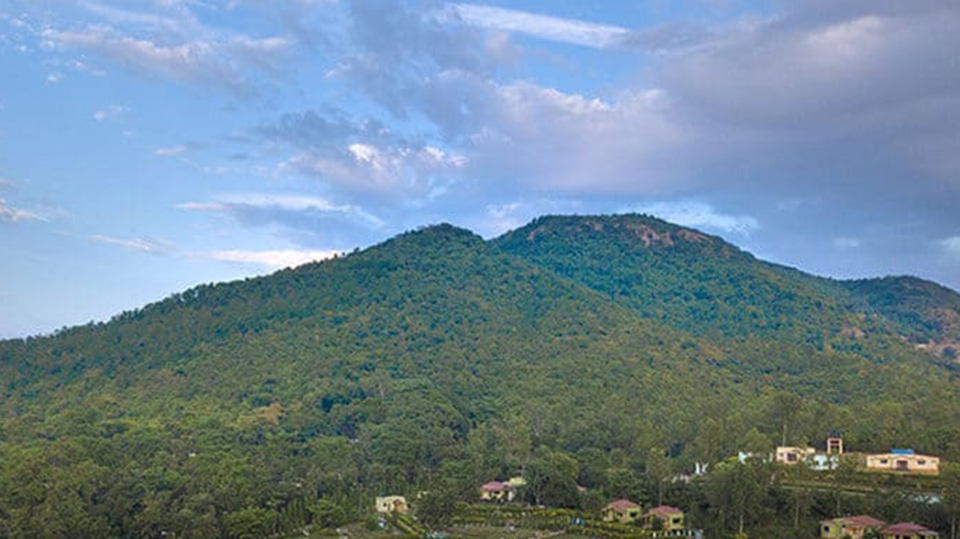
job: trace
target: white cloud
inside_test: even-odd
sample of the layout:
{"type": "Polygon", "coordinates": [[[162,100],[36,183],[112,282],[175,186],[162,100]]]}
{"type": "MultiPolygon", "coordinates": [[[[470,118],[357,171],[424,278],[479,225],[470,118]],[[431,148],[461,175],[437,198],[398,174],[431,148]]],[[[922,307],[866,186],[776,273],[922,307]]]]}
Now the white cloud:
{"type": "Polygon", "coordinates": [[[158,148],[154,150],[154,154],[158,156],[165,157],[170,157],[179,156],[184,154],[190,151],[191,147],[187,145],[179,145],[175,146],[169,147],[164,147],[158,148]]]}
{"type": "Polygon", "coordinates": [[[280,164],[279,171],[294,170],[317,177],[326,182],[348,190],[387,195],[401,195],[408,198],[435,195],[438,189],[445,189],[469,162],[468,156],[448,152],[434,146],[380,145],[356,142],[347,146],[345,151],[339,151],[335,148],[313,149],[301,152],[280,164]]]}
{"type": "Polygon", "coordinates": [[[168,241],[149,238],[119,238],[102,235],[94,235],[89,238],[98,242],[117,246],[152,254],[163,254],[170,251],[173,247],[172,243],[168,241]]]}
{"type": "Polygon", "coordinates": [[[843,250],[860,248],[861,244],[860,239],[852,237],[837,237],[832,242],[833,246],[837,248],[843,250]]]}
{"type": "Polygon", "coordinates": [[[357,206],[345,204],[336,204],[324,198],[312,196],[259,193],[243,193],[241,194],[228,194],[216,197],[213,202],[188,202],[177,205],[177,209],[224,212],[239,216],[249,211],[280,212],[288,212],[308,214],[339,214],[359,221],[370,227],[379,228],[385,224],[383,220],[357,206]]]}
{"type": "Polygon", "coordinates": [[[224,87],[239,93],[247,92],[252,72],[276,73],[280,71],[279,63],[288,53],[292,43],[287,37],[277,37],[255,38],[243,35],[235,35],[224,37],[213,36],[179,43],[167,43],[152,39],[125,35],[105,26],[89,26],[82,30],[70,31],[47,29],[40,34],[48,48],[75,48],[93,51],[131,71],[148,75],[158,75],[174,80],[224,87]]]}
{"type": "Polygon", "coordinates": [[[225,211],[230,207],[226,204],[217,202],[188,202],[186,203],[179,204],[175,207],[178,209],[202,211],[225,211]]]}
{"type": "Polygon", "coordinates": [[[46,217],[35,212],[18,208],[11,205],[4,199],[0,197],[0,223],[16,223],[24,221],[47,221],[46,217]]]}
{"type": "Polygon", "coordinates": [[[567,19],[485,5],[469,4],[452,4],[446,7],[446,11],[438,14],[441,19],[450,19],[461,20],[467,23],[481,28],[520,33],[542,39],[596,48],[602,48],[614,45],[629,34],[628,30],[622,27],[592,23],[578,20],[567,19]]]}
{"type": "Polygon", "coordinates": [[[960,236],[953,236],[941,240],[939,244],[944,253],[952,257],[960,259],[960,236]]]}
{"type": "Polygon", "coordinates": [[[657,202],[638,206],[633,209],[638,212],[649,214],[679,225],[691,227],[699,227],[717,230],[729,233],[736,233],[745,235],[759,228],[759,222],[753,217],[745,215],[732,215],[719,213],[711,205],[695,201],[681,201],[679,202],[657,202]]]}
{"type": "Polygon", "coordinates": [[[97,121],[100,122],[109,120],[114,121],[121,119],[130,112],[129,107],[114,104],[109,106],[105,109],[97,111],[93,114],[93,118],[97,121]]]}
{"type": "Polygon", "coordinates": [[[308,263],[332,258],[341,254],[340,252],[331,250],[264,250],[260,251],[242,250],[221,250],[199,254],[200,257],[218,261],[237,263],[252,263],[261,265],[271,269],[278,269],[298,266],[308,263]]]}
{"type": "Polygon", "coordinates": [[[15,186],[14,182],[5,178],[1,177],[0,178],[0,187],[7,188],[11,188],[15,186]]]}
{"type": "MultiPolygon", "coordinates": [[[[678,165],[677,155],[696,141],[697,132],[676,123],[671,117],[671,103],[662,91],[655,89],[624,93],[609,101],[541,86],[526,81],[505,85],[487,83],[468,106],[482,110],[482,121],[468,137],[472,144],[467,153],[472,173],[510,179],[524,186],[557,191],[603,194],[614,193],[651,193],[680,185],[685,167],[678,165]]],[[[469,80],[450,80],[451,86],[470,85],[469,80]]],[[[439,89],[434,98],[445,99],[439,89]]],[[[438,114],[434,118],[439,122],[447,121],[438,114]]]]}

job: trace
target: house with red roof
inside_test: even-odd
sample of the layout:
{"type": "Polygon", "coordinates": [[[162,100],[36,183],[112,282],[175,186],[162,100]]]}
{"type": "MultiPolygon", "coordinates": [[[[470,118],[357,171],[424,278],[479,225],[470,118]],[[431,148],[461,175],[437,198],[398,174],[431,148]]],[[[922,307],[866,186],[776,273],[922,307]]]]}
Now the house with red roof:
{"type": "Polygon", "coordinates": [[[513,484],[496,481],[491,481],[480,486],[480,499],[486,501],[513,501],[515,494],[515,489],[513,484]]]}
{"type": "Polygon", "coordinates": [[[684,528],[684,515],[683,511],[675,507],[662,505],[651,509],[642,516],[644,526],[648,528],[661,530],[669,532],[682,531],[684,528]]]}
{"type": "Polygon", "coordinates": [[[886,526],[886,523],[870,516],[864,515],[850,516],[821,521],[821,539],[840,539],[844,538],[857,539],[863,539],[867,532],[873,530],[879,530],[886,526]]]}
{"type": "Polygon", "coordinates": [[[606,522],[618,522],[628,524],[636,521],[641,515],[641,506],[629,500],[621,499],[608,503],[601,511],[602,520],[606,522]]]}
{"type": "Polygon", "coordinates": [[[882,529],[880,533],[882,539],[917,539],[940,538],[939,533],[931,530],[921,525],[910,522],[892,524],[882,529]]]}

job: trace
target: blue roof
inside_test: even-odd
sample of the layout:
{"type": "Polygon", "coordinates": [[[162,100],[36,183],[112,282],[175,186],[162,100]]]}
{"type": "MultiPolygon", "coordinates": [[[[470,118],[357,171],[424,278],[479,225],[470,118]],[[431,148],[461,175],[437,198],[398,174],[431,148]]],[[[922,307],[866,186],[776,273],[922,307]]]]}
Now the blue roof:
{"type": "Polygon", "coordinates": [[[914,450],[912,449],[892,449],[890,454],[901,455],[912,455],[914,454],[914,450]]]}

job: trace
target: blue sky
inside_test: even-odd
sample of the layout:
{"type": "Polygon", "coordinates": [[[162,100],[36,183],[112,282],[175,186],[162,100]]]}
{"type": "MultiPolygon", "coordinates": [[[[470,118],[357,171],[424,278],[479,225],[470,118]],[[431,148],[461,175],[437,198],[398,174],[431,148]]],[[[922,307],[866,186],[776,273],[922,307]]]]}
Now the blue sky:
{"type": "Polygon", "coordinates": [[[404,230],[444,220],[492,237],[544,213],[647,212],[720,235],[762,257],[823,275],[848,278],[910,273],[960,289],[960,8],[950,0],[788,0],[502,1],[479,3],[306,0],[4,0],[0,13],[0,337],[29,335],[111,316],[200,283],[240,278],[374,244],[404,230]]]}

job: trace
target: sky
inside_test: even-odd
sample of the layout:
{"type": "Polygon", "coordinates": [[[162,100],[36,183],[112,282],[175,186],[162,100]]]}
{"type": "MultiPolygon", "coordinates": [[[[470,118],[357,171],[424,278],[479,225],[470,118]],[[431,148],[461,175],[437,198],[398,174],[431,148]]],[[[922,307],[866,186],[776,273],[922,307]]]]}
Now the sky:
{"type": "Polygon", "coordinates": [[[646,213],[716,234],[762,258],[838,279],[910,273],[960,290],[960,3],[953,0],[532,0],[471,2],[356,0],[0,0],[0,338],[38,334],[113,316],[198,284],[243,278],[365,247],[420,226],[448,221],[491,238],[543,214],[646,213]]]}

